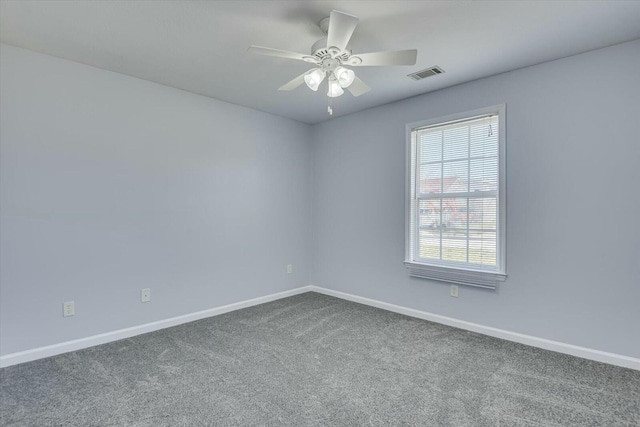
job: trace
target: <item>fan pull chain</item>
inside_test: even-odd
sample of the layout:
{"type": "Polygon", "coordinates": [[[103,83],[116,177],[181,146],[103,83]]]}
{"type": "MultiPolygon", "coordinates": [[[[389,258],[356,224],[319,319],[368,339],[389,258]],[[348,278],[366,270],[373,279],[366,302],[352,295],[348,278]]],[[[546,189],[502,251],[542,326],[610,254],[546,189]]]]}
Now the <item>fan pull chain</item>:
{"type": "Polygon", "coordinates": [[[328,108],[327,110],[330,116],[332,116],[333,112],[331,104],[332,104],[332,98],[330,97],[328,97],[328,108]]]}

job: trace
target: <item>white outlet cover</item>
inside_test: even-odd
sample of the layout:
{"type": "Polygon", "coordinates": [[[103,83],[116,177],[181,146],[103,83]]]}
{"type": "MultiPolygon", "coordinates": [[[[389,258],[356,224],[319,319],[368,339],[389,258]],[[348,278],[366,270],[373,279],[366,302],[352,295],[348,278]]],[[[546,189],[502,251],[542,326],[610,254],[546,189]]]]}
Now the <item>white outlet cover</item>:
{"type": "Polygon", "coordinates": [[[451,285],[450,288],[450,296],[453,297],[458,297],[458,285],[451,285]]]}
{"type": "Polygon", "coordinates": [[[141,302],[149,302],[151,299],[150,288],[146,288],[141,290],[141,302]]]}
{"type": "Polygon", "coordinates": [[[63,316],[65,317],[74,316],[75,314],[75,310],[74,301],[68,301],[63,303],[63,316]]]}

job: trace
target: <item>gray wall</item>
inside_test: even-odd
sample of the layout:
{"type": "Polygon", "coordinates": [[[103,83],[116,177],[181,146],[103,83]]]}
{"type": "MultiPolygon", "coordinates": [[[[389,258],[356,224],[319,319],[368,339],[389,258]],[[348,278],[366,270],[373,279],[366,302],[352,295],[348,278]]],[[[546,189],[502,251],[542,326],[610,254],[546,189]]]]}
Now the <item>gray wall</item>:
{"type": "Polygon", "coordinates": [[[310,126],[140,80],[3,45],[0,51],[0,151],[0,355],[147,323],[309,284],[317,285],[498,328],[640,358],[640,190],[640,40],[488,78],[310,126]],[[461,286],[459,299],[449,298],[447,284],[409,278],[404,267],[404,124],[505,102],[507,106],[508,202],[507,280],[496,292],[461,286]],[[76,300],[76,317],[62,318],[62,301],[76,300]],[[138,292],[144,287],[152,288],[152,303],[140,304],[138,292]],[[294,275],[285,275],[285,264],[294,264],[294,275]]]}
{"type": "Polygon", "coordinates": [[[640,358],[640,85],[640,40],[487,78],[325,122],[313,128],[314,194],[313,280],[316,285],[502,329],[640,358]],[[408,277],[404,265],[404,206],[405,124],[501,103],[506,103],[507,161],[507,280],[496,292],[461,286],[459,298],[450,298],[447,284],[408,277]]]}
{"type": "Polygon", "coordinates": [[[137,325],[307,285],[310,280],[309,240],[310,218],[310,126],[141,80],[2,45],[0,64],[1,115],[0,352],[6,354],[137,325]],[[62,302],[75,300],[76,317],[62,318],[62,302]],[[152,289],[152,302],[140,304],[140,288],[152,289]],[[294,274],[285,274],[288,262],[294,265],[294,274]]]}

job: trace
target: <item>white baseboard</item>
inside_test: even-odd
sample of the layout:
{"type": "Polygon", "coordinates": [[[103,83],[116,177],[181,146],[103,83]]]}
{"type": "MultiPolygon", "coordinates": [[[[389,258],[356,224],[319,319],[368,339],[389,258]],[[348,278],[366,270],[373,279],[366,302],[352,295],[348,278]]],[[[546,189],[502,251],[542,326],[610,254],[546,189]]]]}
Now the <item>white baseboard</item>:
{"type": "Polygon", "coordinates": [[[115,341],[154,331],[210,317],[292,296],[311,291],[310,285],[302,287],[218,307],[175,317],[141,325],[92,336],[47,346],[9,354],[0,357],[0,368],[57,355],[115,341]]]}
{"type": "Polygon", "coordinates": [[[404,307],[376,300],[316,286],[309,286],[307,290],[375,307],[405,315],[430,321],[506,340],[591,360],[610,364],[640,371],[640,359],[636,358],[573,345],[532,336],[486,326],[453,318],[404,307]]]}
{"type": "Polygon", "coordinates": [[[640,359],[540,338],[460,320],[367,298],[316,286],[305,286],[290,290],[176,317],[137,326],[29,350],[8,354],[0,357],[0,368],[57,355],[119,340],[154,331],[210,317],[296,295],[311,291],[331,296],[438,323],[544,349],[558,352],[640,371],[640,359]]]}

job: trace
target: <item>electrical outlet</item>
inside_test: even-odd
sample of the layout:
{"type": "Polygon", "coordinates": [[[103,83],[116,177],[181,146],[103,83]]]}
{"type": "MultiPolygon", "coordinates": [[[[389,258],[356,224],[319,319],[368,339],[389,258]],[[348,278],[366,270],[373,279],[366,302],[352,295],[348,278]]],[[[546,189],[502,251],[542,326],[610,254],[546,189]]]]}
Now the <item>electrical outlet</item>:
{"type": "Polygon", "coordinates": [[[288,264],[286,268],[287,274],[292,274],[293,272],[293,268],[292,264],[288,264]]]}
{"type": "Polygon", "coordinates": [[[450,296],[453,297],[458,297],[458,285],[451,285],[450,288],[450,296]]]}
{"type": "Polygon", "coordinates": [[[63,317],[67,317],[75,315],[75,312],[74,301],[68,301],[63,303],[63,317]]]}
{"type": "Polygon", "coordinates": [[[151,293],[150,288],[146,288],[141,290],[141,301],[142,303],[149,302],[151,299],[151,293]]]}

